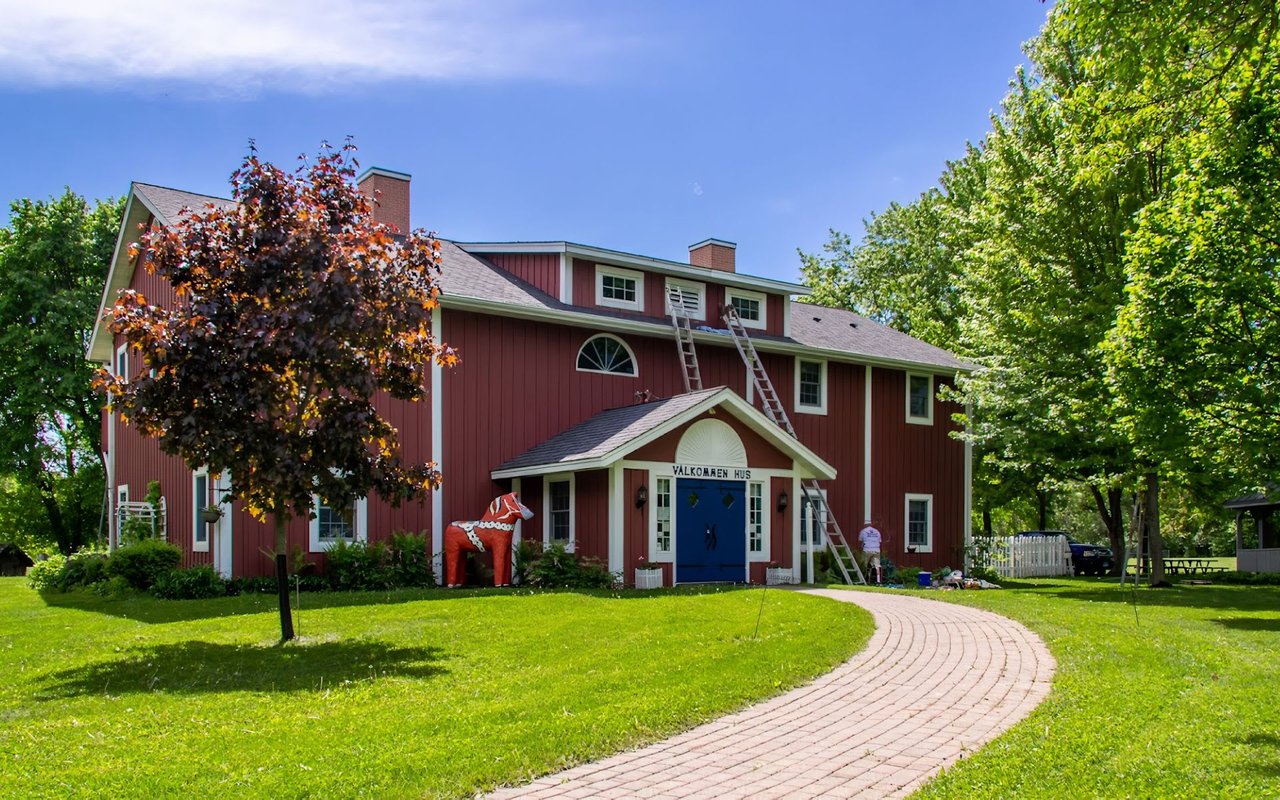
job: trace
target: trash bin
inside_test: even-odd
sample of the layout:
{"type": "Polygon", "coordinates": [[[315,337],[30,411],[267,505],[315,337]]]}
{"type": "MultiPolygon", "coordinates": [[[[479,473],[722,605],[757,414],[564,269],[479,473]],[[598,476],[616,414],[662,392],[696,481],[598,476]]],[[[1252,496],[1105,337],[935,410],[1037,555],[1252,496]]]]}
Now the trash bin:
{"type": "Polygon", "coordinates": [[[932,572],[922,571],[918,575],[918,585],[923,588],[927,588],[931,586],[932,580],[932,572]]]}

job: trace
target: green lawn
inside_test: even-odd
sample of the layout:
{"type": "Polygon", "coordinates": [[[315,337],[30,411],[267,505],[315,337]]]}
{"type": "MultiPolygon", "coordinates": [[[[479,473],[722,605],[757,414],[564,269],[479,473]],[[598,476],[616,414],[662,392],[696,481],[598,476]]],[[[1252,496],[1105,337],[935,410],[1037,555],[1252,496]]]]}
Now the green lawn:
{"type": "Polygon", "coordinates": [[[1131,604],[1134,594],[1102,579],[1036,580],[992,592],[928,592],[929,597],[985,608],[1020,621],[1044,638],[1058,663],[1051,696],[1031,716],[1004,735],[927,785],[916,797],[1169,797],[1280,798],[1280,587],[1190,586],[1137,591],[1137,618],[1131,604]]]}
{"type": "Polygon", "coordinates": [[[0,794],[27,797],[461,797],[665,736],[820,675],[862,647],[871,634],[870,616],[853,606],[783,591],[765,592],[758,639],[751,638],[763,598],[761,591],[542,593],[425,591],[370,595],[302,595],[298,642],[278,647],[274,597],[254,596],[205,601],[105,600],[81,593],[40,597],[20,579],[0,579],[0,794]]]}

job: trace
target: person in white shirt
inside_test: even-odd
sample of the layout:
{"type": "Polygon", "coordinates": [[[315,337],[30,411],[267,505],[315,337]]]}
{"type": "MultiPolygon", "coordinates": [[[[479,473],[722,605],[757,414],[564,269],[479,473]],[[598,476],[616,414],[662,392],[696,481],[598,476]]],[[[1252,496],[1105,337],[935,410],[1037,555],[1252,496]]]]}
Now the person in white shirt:
{"type": "Polygon", "coordinates": [[[882,533],[874,526],[874,520],[869,519],[864,522],[864,528],[859,532],[858,539],[862,549],[867,558],[868,571],[874,569],[876,577],[876,583],[881,583],[882,579],[880,555],[882,540],[882,533]]]}

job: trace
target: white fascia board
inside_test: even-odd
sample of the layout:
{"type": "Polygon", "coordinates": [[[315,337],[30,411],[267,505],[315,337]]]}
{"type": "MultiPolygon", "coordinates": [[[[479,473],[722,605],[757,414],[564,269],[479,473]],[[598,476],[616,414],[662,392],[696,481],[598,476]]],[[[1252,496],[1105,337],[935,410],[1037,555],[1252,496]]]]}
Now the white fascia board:
{"type": "Polygon", "coordinates": [[[504,242],[498,243],[452,242],[465,251],[477,253],[563,253],[599,262],[645,269],[704,282],[714,282],[737,287],[775,293],[803,296],[811,294],[811,288],[801,284],[694,266],[689,264],[648,257],[568,242],[504,242]]]}
{"type": "Polygon", "coordinates": [[[116,295],[131,282],[135,264],[128,256],[128,248],[134,238],[129,232],[135,232],[148,214],[159,217],[142,196],[135,191],[132,182],[116,242],[109,271],[100,300],[96,321],[86,354],[86,360],[104,364],[112,362],[113,343],[104,318],[107,309],[114,304],[116,295]]]}
{"type": "MultiPolygon", "coordinates": [[[[440,296],[441,306],[458,310],[589,328],[601,331],[668,338],[672,336],[672,329],[670,325],[574,311],[512,304],[454,294],[440,296]]],[[[937,374],[950,375],[965,374],[969,371],[952,366],[899,360],[846,351],[812,347],[797,343],[789,343],[753,338],[752,342],[758,351],[800,356],[811,359],[823,359],[844,363],[866,364],[895,369],[920,371],[931,370],[937,374]]],[[[726,330],[722,335],[693,329],[694,343],[733,347],[732,335],[726,330]]]]}

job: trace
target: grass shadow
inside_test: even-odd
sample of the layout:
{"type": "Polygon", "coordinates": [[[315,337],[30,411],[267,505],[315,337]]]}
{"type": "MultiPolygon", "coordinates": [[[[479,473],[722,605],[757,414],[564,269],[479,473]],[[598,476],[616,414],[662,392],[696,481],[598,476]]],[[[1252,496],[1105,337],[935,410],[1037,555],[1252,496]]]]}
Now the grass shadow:
{"type": "Polygon", "coordinates": [[[1258,757],[1245,762],[1244,767],[1249,770],[1267,778],[1280,778],[1280,759],[1276,759],[1276,754],[1280,749],[1280,735],[1269,733],[1254,733],[1237,740],[1250,747],[1256,749],[1258,757]]]}
{"type": "Polygon", "coordinates": [[[1210,620],[1224,627],[1235,630],[1257,632],[1280,632],[1280,618],[1227,617],[1226,617],[1210,620]]]}
{"type": "MultiPolygon", "coordinates": [[[[1141,587],[1136,590],[1136,602],[1139,607],[1217,608],[1244,611],[1274,610],[1280,600],[1280,590],[1274,587],[1174,586],[1165,588],[1153,589],[1141,587]]],[[[1115,584],[1099,586],[1093,589],[1059,589],[1053,594],[1061,599],[1124,604],[1134,603],[1134,590],[1127,585],[1122,588],[1115,584]]]]}
{"type": "Polygon", "coordinates": [[[37,697],[47,700],[87,695],[141,693],[199,694],[223,692],[265,692],[282,693],[316,691],[349,683],[366,682],[387,677],[431,678],[445,673],[443,651],[437,647],[401,647],[374,640],[303,642],[266,646],[195,641],[135,648],[113,658],[50,673],[40,681],[37,697]]]}

